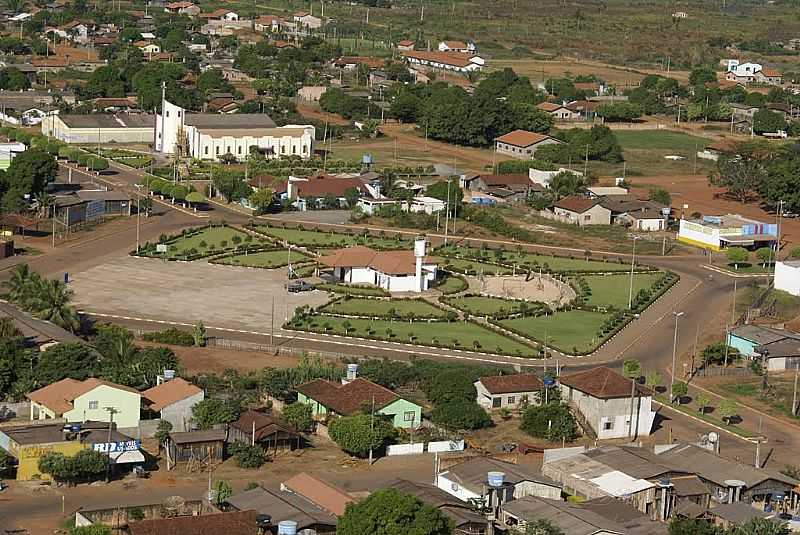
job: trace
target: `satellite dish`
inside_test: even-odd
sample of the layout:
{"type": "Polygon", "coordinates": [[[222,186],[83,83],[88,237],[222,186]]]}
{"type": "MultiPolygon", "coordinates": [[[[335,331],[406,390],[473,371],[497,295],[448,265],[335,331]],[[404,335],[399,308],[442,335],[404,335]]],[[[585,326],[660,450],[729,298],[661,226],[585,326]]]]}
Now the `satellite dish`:
{"type": "Polygon", "coordinates": [[[708,441],[713,444],[717,442],[719,437],[717,433],[715,432],[710,432],[708,435],[708,441]]]}

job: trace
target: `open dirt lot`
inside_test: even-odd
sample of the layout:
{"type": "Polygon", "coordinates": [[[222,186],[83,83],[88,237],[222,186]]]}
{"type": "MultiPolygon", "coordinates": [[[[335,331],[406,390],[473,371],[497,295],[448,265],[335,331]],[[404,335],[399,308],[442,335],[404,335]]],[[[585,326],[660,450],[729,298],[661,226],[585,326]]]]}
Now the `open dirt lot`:
{"type": "MultiPolygon", "coordinates": [[[[644,76],[654,71],[633,70],[593,61],[570,59],[565,58],[557,60],[538,60],[530,59],[508,60],[500,60],[493,63],[492,67],[498,69],[510,67],[519,75],[529,76],[533,83],[542,82],[548,78],[562,77],[567,73],[574,75],[594,75],[610,84],[622,87],[628,87],[637,86],[644,76]]],[[[688,79],[688,71],[670,71],[669,76],[685,83],[688,79]]],[[[665,75],[668,73],[659,71],[658,74],[665,75]]]]}
{"type": "Polygon", "coordinates": [[[129,257],[122,257],[80,273],[75,273],[71,284],[78,307],[90,312],[163,320],[191,324],[202,320],[207,326],[269,332],[272,322],[272,297],[275,301],[275,326],[277,329],[298,305],[319,306],[328,300],[326,293],[319,291],[290,294],[284,288],[286,273],[284,269],[266,270],[214,265],[199,261],[188,263],[129,257]]]}
{"type": "Polygon", "coordinates": [[[575,293],[569,285],[555,280],[546,275],[541,277],[537,276],[528,281],[524,275],[516,276],[488,276],[483,278],[473,277],[466,277],[471,290],[483,294],[505,298],[523,299],[531,301],[537,301],[552,304],[565,303],[575,298],[575,293]]]}

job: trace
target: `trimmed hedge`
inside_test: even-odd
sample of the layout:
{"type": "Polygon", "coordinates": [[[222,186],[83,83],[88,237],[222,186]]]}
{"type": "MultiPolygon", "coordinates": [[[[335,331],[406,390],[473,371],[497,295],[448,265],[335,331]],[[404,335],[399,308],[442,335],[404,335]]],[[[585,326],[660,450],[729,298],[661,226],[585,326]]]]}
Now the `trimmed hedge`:
{"type": "Polygon", "coordinates": [[[164,330],[142,334],[142,338],[147,341],[172,345],[185,346],[194,346],[195,342],[193,334],[190,332],[173,327],[164,330]]]}

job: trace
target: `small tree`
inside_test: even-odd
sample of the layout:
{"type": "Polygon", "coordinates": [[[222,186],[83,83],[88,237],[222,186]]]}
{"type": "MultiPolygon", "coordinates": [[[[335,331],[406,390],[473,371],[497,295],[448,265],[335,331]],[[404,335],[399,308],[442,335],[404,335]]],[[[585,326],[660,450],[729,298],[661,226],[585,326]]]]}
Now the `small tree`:
{"type": "Polygon", "coordinates": [[[734,401],[730,400],[724,400],[719,403],[719,405],[717,409],[721,419],[729,425],[731,424],[731,419],[736,415],[738,410],[737,405],[734,401]]]}
{"type": "Polygon", "coordinates": [[[729,262],[734,264],[735,269],[738,270],[738,265],[747,261],[749,255],[746,249],[739,247],[731,247],[726,250],[726,256],[729,262]]]}
{"type": "Polygon", "coordinates": [[[638,378],[641,374],[641,365],[639,361],[635,359],[626,359],[623,364],[623,373],[626,377],[633,378],[638,378]]]}
{"type": "Polygon", "coordinates": [[[295,402],[284,407],[282,414],[283,418],[299,432],[307,432],[311,430],[313,424],[312,411],[312,406],[301,402],[295,402]]]}
{"type": "Polygon", "coordinates": [[[156,432],[154,435],[158,442],[160,447],[166,442],[173,427],[169,421],[161,419],[157,426],[156,432]]]}
{"type": "Polygon", "coordinates": [[[757,249],[755,253],[758,260],[762,263],[762,267],[766,268],[767,264],[772,260],[773,250],[769,247],[762,247],[757,249]]]}
{"type": "Polygon", "coordinates": [[[453,522],[438,509],[421,501],[413,495],[402,493],[394,488],[377,490],[364,499],[347,505],[345,512],[338,520],[336,532],[339,535],[393,534],[405,533],[411,535],[450,535],[453,531],[453,522]]]}
{"type": "Polygon", "coordinates": [[[223,480],[220,480],[215,482],[212,489],[214,498],[213,501],[219,507],[226,499],[232,495],[233,491],[232,487],[228,482],[223,480]]]}
{"type": "Polygon", "coordinates": [[[381,450],[395,435],[395,430],[391,423],[379,415],[357,414],[356,415],[336,418],[329,424],[329,434],[331,438],[343,450],[353,455],[360,457],[366,456],[370,450],[381,450]]]}
{"type": "Polygon", "coordinates": [[[453,401],[437,405],[432,412],[431,417],[433,422],[447,429],[454,430],[471,430],[484,428],[491,425],[491,419],[483,408],[478,405],[475,401],[453,401]]]}
{"type": "Polygon", "coordinates": [[[699,412],[703,415],[706,411],[706,409],[710,403],[710,399],[705,394],[699,393],[695,398],[695,402],[697,403],[699,412]]]}
{"type": "Polygon", "coordinates": [[[561,440],[572,441],[577,435],[577,427],[575,419],[567,406],[559,403],[550,403],[546,405],[528,407],[523,414],[520,429],[532,436],[553,441],[561,440]]]}
{"type": "Polygon", "coordinates": [[[661,385],[662,381],[662,377],[660,373],[656,370],[651,370],[647,372],[645,380],[647,386],[654,387],[661,385]]]}
{"type": "Polygon", "coordinates": [[[261,467],[264,463],[266,459],[266,455],[264,450],[260,445],[256,444],[251,445],[240,441],[237,441],[229,446],[229,451],[232,455],[238,467],[249,469],[255,469],[261,467]]]}
{"type": "Polygon", "coordinates": [[[674,402],[675,400],[679,400],[688,394],[688,386],[685,382],[677,381],[672,386],[671,398],[671,402],[674,402]]]}
{"type": "Polygon", "coordinates": [[[202,347],[206,345],[206,329],[202,321],[197,321],[193,328],[193,335],[194,345],[198,347],[202,347]]]}

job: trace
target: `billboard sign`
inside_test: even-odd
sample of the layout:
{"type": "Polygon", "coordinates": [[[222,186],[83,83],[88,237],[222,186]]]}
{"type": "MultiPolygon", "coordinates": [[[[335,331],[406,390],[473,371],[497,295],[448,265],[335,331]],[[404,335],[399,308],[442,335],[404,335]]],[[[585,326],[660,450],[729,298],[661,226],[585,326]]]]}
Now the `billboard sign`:
{"type": "Polygon", "coordinates": [[[105,200],[93,200],[87,203],[86,210],[86,220],[91,221],[101,217],[105,214],[105,200]]]}

